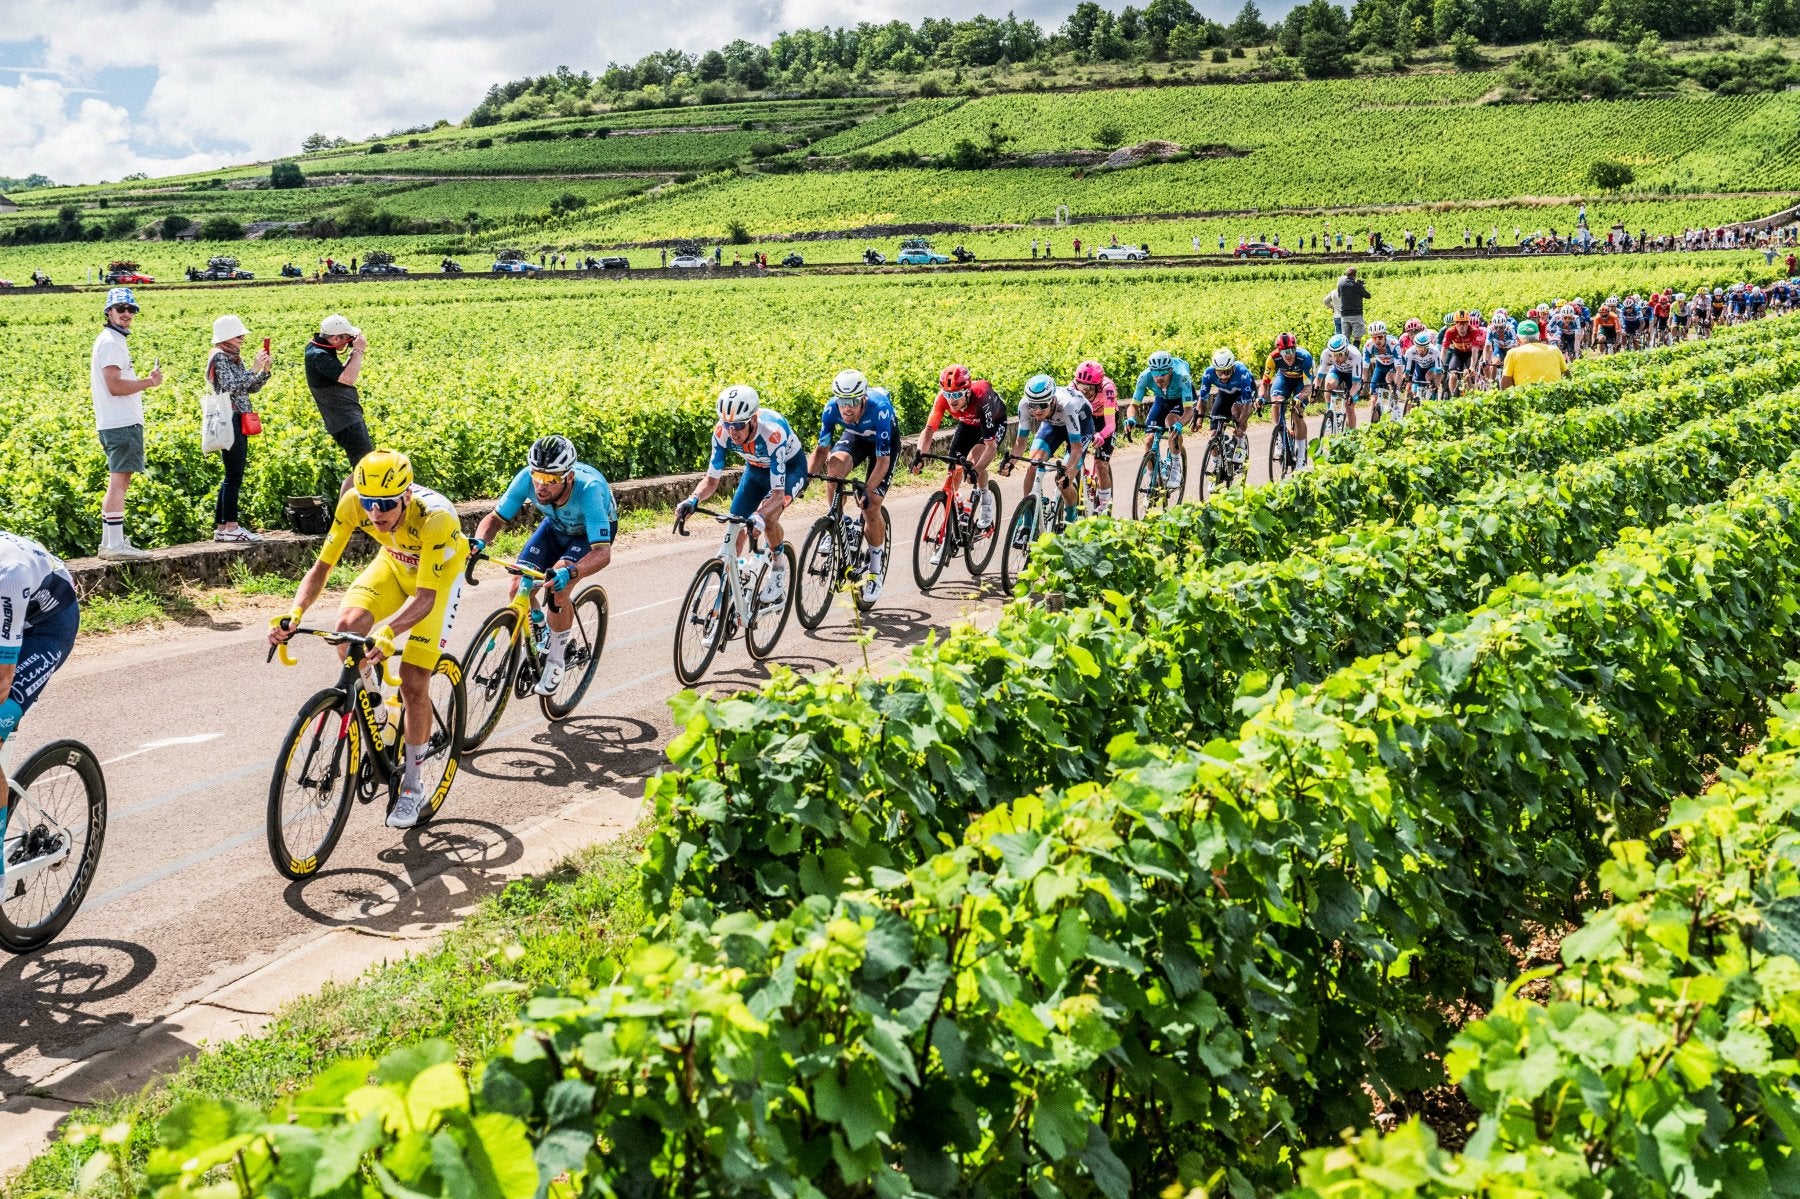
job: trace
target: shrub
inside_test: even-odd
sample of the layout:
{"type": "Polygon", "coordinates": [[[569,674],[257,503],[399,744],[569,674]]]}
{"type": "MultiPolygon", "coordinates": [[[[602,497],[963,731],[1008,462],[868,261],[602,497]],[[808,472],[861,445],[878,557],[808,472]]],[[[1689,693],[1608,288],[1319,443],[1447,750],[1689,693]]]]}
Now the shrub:
{"type": "Polygon", "coordinates": [[[1594,186],[1603,190],[1617,190],[1630,184],[1636,178],[1633,169],[1627,164],[1616,160],[1606,159],[1598,159],[1591,164],[1588,171],[1588,179],[1594,186]]]}
{"type": "Polygon", "coordinates": [[[209,241],[228,241],[241,239],[244,235],[244,229],[241,223],[234,218],[227,215],[219,214],[206,219],[200,227],[199,234],[201,239],[209,241]]]}
{"type": "Polygon", "coordinates": [[[160,236],[165,239],[173,239],[191,228],[193,223],[190,218],[183,215],[173,213],[164,217],[160,224],[160,236]]]}

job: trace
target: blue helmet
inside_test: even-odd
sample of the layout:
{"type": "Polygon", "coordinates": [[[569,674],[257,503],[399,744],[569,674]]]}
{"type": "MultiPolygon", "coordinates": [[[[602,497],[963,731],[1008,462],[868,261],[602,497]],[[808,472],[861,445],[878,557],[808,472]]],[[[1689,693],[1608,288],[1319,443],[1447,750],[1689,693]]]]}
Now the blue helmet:
{"type": "Polygon", "coordinates": [[[1148,358],[1147,367],[1152,374],[1168,373],[1172,371],[1173,363],[1173,357],[1168,351],[1160,350],[1152,353],[1148,358]]]}
{"type": "Polygon", "coordinates": [[[1056,387],[1053,378],[1047,374],[1039,374],[1030,378],[1025,385],[1024,396],[1026,403],[1035,406],[1048,406],[1054,398],[1056,387]]]}

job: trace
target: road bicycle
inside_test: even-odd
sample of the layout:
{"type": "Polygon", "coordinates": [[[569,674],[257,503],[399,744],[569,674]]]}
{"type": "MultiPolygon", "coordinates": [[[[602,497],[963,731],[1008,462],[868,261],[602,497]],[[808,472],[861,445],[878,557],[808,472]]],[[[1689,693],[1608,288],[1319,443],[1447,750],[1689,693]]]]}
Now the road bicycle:
{"type": "Polygon", "coordinates": [[[1328,387],[1324,389],[1325,405],[1319,416],[1319,423],[1317,437],[1322,457],[1328,439],[1344,432],[1347,426],[1345,410],[1346,395],[1343,389],[1328,387]]]}
{"type": "MultiPolygon", "coordinates": [[[[388,813],[398,798],[403,773],[404,701],[398,693],[386,697],[382,686],[399,687],[391,659],[372,680],[364,665],[375,638],[342,631],[297,627],[293,634],[312,636],[346,650],[339,679],[333,686],[320,690],[305,702],[282,743],[269,789],[266,822],[268,848],[277,871],[292,881],[305,878],[321,870],[343,833],[353,797],[366,805],[386,790],[388,813]]],[[[461,665],[452,654],[440,654],[430,680],[431,724],[422,771],[427,796],[425,818],[429,819],[442,805],[458,773],[463,743],[465,710],[461,665]]],[[[298,665],[286,642],[270,648],[269,659],[278,655],[284,667],[298,665]]]]}
{"type": "Polygon", "coordinates": [[[1179,443],[1180,424],[1175,425],[1175,434],[1165,440],[1166,428],[1160,424],[1146,425],[1146,444],[1133,486],[1131,515],[1135,520],[1153,514],[1182,501],[1187,474],[1187,455],[1185,445],[1179,443]]]}
{"type": "Polygon", "coordinates": [[[976,505],[982,490],[975,482],[976,471],[966,457],[921,452],[917,459],[942,461],[949,466],[942,488],[928,499],[918,523],[912,557],[914,580],[922,591],[931,589],[950,560],[961,554],[971,577],[979,577],[991,562],[1000,538],[1002,499],[998,484],[990,478],[986,490],[991,502],[992,520],[985,527],[976,522],[976,505]],[[958,495],[959,486],[967,479],[969,486],[966,498],[958,495]]]}
{"type": "MultiPolygon", "coordinates": [[[[869,552],[864,540],[864,518],[860,510],[866,498],[867,485],[863,480],[824,480],[836,484],[825,514],[816,519],[803,544],[798,588],[794,588],[796,613],[803,629],[817,629],[829,611],[833,595],[845,587],[850,586],[858,612],[870,612],[875,602],[864,598],[861,583],[870,575],[869,552]],[[858,496],[858,510],[847,511],[845,505],[846,491],[858,496]]],[[[892,556],[893,529],[890,517],[887,544],[890,552],[883,557],[881,576],[884,584],[892,556]]]]}
{"type": "Polygon", "coordinates": [[[1270,481],[1276,481],[1297,470],[1308,461],[1308,452],[1305,442],[1293,435],[1291,427],[1291,416],[1285,409],[1290,400],[1278,399],[1274,401],[1275,418],[1272,427],[1268,461],[1270,481]]]}
{"type": "Polygon", "coordinates": [[[1211,435],[1203,451],[1198,485],[1198,498],[1203,503],[1212,495],[1235,484],[1242,486],[1247,482],[1249,471],[1248,463],[1249,441],[1248,436],[1238,437],[1231,417],[1209,416],[1211,435]]]}
{"type": "MultiPolygon", "coordinates": [[[[483,745],[493,734],[511,696],[524,700],[533,694],[547,661],[549,631],[542,612],[531,604],[532,586],[524,585],[507,605],[489,616],[468,648],[463,674],[467,726],[460,750],[466,754],[483,745]]],[[[574,615],[564,650],[564,676],[554,694],[538,696],[544,717],[553,723],[566,717],[579,705],[596,674],[609,623],[609,601],[605,588],[597,584],[584,588],[569,601],[574,615]]],[[[476,587],[475,565],[485,557],[528,584],[544,582],[547,573],[481,552],[471,554],[465,570],[465,582],[476,587]]],[[[551,613],[563,611],[553,591],[545,595],[551,613]]]]}
{"type": "MultiPolygon", "coordinates": [[[[1008,592],[1013,590],[1028,563],[1032,547],[1041,533],[1060,534],[1066,526],[1067,520],[1061,489],[1066,477],[1066,456],[1038,462],[1031,492],[1023,498],[1010,521],[1002,551],[1002,586],[1008,592]],[[1045,482],[1047,477],[1054,477],[1055,487],[1046,493],[1045,482]]],[[[1082,510],[1086,496],[1077,495],[1077,511],[1082,510]]],[[[1006,465],[1018,459],[1010,453],[1003,458],[1006,465]]],[[[1085,474],[1079,485],[1085,490],[1085,474]]]]}
{"type": "Polygon", "coordinates": [[[764,599],[762,595],[774,556],[762,549],[752,517],[741,517],[699,506],[691,512],[677,517],[675,528],[684,537],[689,535],[685,525],[691,515],[704,514],[726,526],[718,553],[700,565],[686,593],[677,620],[674,645],[674,673],[686,687],[697,684],[727,641],[742,635],[753,660],[764,660],[772,653],[785,627],[797,572],[791,545],[784,544],[779,552],[786,570],[779,595],[764,599]],[[747,534],[747,554],[739,554],[735,544],[740,533],[747,534]]]}
{"type": "Polygon", "coordinates": [[[1400,420],[1404,414],[1403,409],[1404,403],[1398,390],[1391,383],[1383,387],[1372,389],[1370,420],[1371,425],[1387,420],[1400,420]]]}
{"type": "Polygon", "coordinates": [[[0,771],[7,774],[10,803],[0,814],[0,949],[23,954],[47,944],[70,922],[82,903],[95,876],[107,826],[107,792],[102,769],[92,750],[78,741],[63,739],[35,750],[15,774],[8,769],[12,745],[0,746],[0,771]]]}

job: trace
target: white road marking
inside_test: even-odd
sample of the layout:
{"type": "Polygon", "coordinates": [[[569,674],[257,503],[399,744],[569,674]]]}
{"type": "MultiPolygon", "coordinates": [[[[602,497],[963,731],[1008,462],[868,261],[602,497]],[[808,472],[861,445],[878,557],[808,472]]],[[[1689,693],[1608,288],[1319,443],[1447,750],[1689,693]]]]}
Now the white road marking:
{"type": "Polygon", "coordinates": [[[223,737],[223,732],[214,732],[162,739],[144,743],[136,750],[102,761],[100,765],[104,767],[144,754],[167,748],[202,744],[223,737]]]}

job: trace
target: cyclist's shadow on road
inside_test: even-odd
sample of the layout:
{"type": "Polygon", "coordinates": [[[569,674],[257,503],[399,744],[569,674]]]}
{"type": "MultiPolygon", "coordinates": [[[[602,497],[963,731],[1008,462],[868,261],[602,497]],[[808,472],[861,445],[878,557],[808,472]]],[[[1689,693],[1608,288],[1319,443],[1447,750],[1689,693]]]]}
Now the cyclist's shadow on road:
{"type": "MultiPolygon", "coordinates": [[[[935,619],[923,609],[911,607],[878,607],[859,616],[860,628],[856,620],[827,618],[818,628],[803,633],[806,640],[827,645],[852,646],[863,633],[873,633],[877,642],[907,644],[922,640],[926,633],[937,626],[935,619]]],[[[834,660],[803,659],[777,650],[776,660],[802,670],[796,663],[804,660],[809,664],[803,669],[815,669],[814,660],[823,666],[840,664],[834,660]]],[[[848,666],[860,664],[850,661],[841,664],[848,666]]]]}
{"type": "Polygon", "coordinates": [[[613,715],[572,717],[552,724],[533,736],[529,745],[485,748],[463,757],[462,769],[476,776],[497,781],[593,790],[611,787],[629,791],[633,786],[641,787],[642,777],[662,762],[656,727],[640,719],[613,715]]]}
{"type": "Polygon", "coordinates": [[[120,940],[88,938],[58,941],[36,952],[0,961],[0,1094],[11,1096],[30,1086],[30,1080],[14,1074],[7,1064],[32,1049],[60,1059],[62,1052],[111,1027],[131,1029],[138,1019],[133,1013],[107,1009],[103,1016],[92,1006],[128,993],[150,978],[157,965],[156,955],[144,945],[120,940]]]}
{"type": "Polygon", "coordinates": [[[356,866],[331,869],[289,884],[282,895],[289,908],[322,928],[353,928],[367,933],[428,936],[463,919],[479,900],[504,888],[512,879],[500,873],[521,858],[525,847],[514,834],[499,825],[464,817],[442,816],[421,827],[408,831],[402,841],[379,852],[376,859],[393,870],[356,866]]]}

